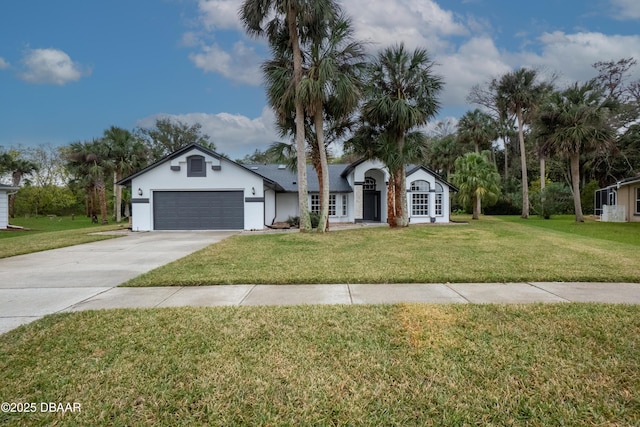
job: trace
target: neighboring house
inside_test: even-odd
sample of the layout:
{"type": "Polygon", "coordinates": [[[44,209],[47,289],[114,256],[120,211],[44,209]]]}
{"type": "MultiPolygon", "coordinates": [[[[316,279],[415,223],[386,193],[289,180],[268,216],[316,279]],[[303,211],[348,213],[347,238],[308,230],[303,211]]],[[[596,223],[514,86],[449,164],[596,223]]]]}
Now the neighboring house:
{"type": "Polygon", "coordinates": [[[640,222],[640,175],[622,180],[605,188],[595,191],[595,206],[594,213],[601,216],[601,221],[608,222],[640,222]]]}
{"type": "Polygon", "coordinates": [[[1,184],[0,185],[0,229],[5,229],[8,227],[9,213],[9,195],[17,191],[19,188],[1,184]]]}
{"type": "MultiPolygon", "coordinates": [[[[276,222],[282,222],[298,214],[297,174],[289,170],[283,165],[241,165],[197,144],[191,144],[117,183],[131,187],[132,194],[132,230],[137,231],[160,230],[219,230],[262,229],[276,222]]],[[[349,165],[329,164],[330,191],[329,210],[329,222],[387,222],[386,191],[389,174],[380,161],[361,160],[349,165]]],[[[425,166],[408,166],[407,171],[407,200],[411,223],[448,223],[450,212],[450,192],[458,190],[425,166]]],[[[319,211],[319,186],[315,171],[308,165],[309,206],[312,211],[319,211]]]]}

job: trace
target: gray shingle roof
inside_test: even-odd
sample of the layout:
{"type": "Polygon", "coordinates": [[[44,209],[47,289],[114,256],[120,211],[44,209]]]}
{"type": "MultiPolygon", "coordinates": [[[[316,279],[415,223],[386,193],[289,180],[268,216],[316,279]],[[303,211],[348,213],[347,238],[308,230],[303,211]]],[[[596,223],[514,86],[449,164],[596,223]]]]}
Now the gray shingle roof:
{"type": "MultiPolygon", "coordinates": [[[[272,164],[254,164],[252,165],[243,165],[248,169],[259,174],[268,179],[277,183],[283,188],[285,192],[298,192],[297,177],[297,173],[290,170],[282,165],[272,164]]],[[[332,193],[352,192],[352,188],[341,174],[348,165],[344,164],[329,164],[329,188],[332,193]]],[[[317,175],[315,171],[311,165],[307,165],[307,170],[308,192],[319,192],[319,185],[317,175]]]]}

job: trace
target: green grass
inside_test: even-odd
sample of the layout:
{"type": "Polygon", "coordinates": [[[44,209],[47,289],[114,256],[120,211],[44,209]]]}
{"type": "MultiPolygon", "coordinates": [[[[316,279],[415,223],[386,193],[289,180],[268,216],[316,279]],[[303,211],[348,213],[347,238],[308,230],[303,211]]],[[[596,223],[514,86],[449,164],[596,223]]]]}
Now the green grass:
{"type": "Polygon", "coordinates": [[[216,425],[452,425],[541,426],[640,425],[640,306],[566,304],[519,306],[471,305],[442,305],[242,307],[94,311],[53,315],[0,336],[0,397],[6,402],[79,402],[83,407],[81,413],[53,414],[0,413],[0,425],[42,426],[49,425],[81,426],[142,425],[167,426],[216,425]]]}
{"type": "Polygon", "coordinates": [[[305,283],[406,283],[572,281],[640,282],[640,272],[636,266],[640,246],[640,224],[608,224],[596,222],[577,224],[570,218],[564,217],[545,222],[537,219],[523,220],[510,217],[484,217],[479,221],[471,221],[467,224],[446,226],[414,225],[404,229],[377,227],[329,232],[325,235],[296,233],[245,235],[235,236],[127,282],[124,286],[208,285],[254,283],[288,284],[305,283]]]}
{"type": "Polygon", "coordinates": [[[11,220],[10,224],[25,227],[25,230],[0,231],[0,258],[30,253],[112,238],[116,236],[96,235],[91,233],[121,229],[127,224],[119,224],[102,225],[92,224],[89,218],[79,216],[72,220],[71,217],[57,217],[53,218],[45,217],[16,218],[11,220]]]}

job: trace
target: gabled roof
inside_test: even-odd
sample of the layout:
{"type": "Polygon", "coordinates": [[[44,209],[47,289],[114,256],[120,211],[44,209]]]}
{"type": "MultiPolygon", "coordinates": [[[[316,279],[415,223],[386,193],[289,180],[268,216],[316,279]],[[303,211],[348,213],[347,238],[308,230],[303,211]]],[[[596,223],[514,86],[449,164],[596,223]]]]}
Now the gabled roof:
{"type": "Polygon", "coordinates": [[[639,182],[640,182],[640,174],[639,176],[631,177],[620,180],[613,184],[606,187],[604,188],[618,188],[622,186],[633,184],[639,182]]]}
{"type": "Polygon", "coordinates": [[[15,187],[10,185],[2,184],[0,182],[0,190],[7,191],[16,191],[20,188],[19,187],[15,187]]]}
{"type": "MultiPolygon", "coordinates": [[[[285,192],[298,192],[297,177],[297,173],[290,170],[283,165],[271,164],[249,164],[244,167],[265,177],[279,184],[285,192]]],[[[328,164],[329,176],[329,188],[332,193],[336,193],[353,192],[351,187],[341,173],[347,165],[343,164],[328,164]]],[[[319,184],[316,172],[311,165],[307,165],[307,179],[308,191],[312,193],[319,192],[319,184]]]]}
{"type": "Polygon", "coordinates": [[[426,166],[422,165],[407,165],[406,168],[406,173],[405,171],[407,177],[414,173],[418,170],[423,170],[430,174],[434,176],[441,182],[448,186],[452,191],[458,192],[459,189],[444,179],[437,173],[430,168],[426,166]]]}
{"type": "MultiPolygon", "coordinates": [[[[420,165],[407,165],[405,168],[405,173],[407,177],[415,172],[420,169],[421,169],[432,175],[437,179],[449,187],[452,191],[459,192],[458,188],[449,182],[444,179],[437,173],[429,167],[420,165]]],[[[368,160],[366,158],[362,158],[346,166],[346,167],[341,174],[341,176],[346,177],[359,165],[363,163],[368,160]]]]}
{"type": "MultiPolygon", "coordinates": [[[[194,149],[217,159],[231,163],[246,170],[244,166],[237,163],[211,150],[196,143],[192,143],[183,147],[146,167],[116,183],[119,185],[129,185],[133,179],[141,175],[165,162],[170,161],[180,156],[189,151],[194,149]]],[[[277,189],[277,183],[272,181],[265,177],[251,170],[247,171],[259,176],[264,179],[268,185],[277,189]]]]}

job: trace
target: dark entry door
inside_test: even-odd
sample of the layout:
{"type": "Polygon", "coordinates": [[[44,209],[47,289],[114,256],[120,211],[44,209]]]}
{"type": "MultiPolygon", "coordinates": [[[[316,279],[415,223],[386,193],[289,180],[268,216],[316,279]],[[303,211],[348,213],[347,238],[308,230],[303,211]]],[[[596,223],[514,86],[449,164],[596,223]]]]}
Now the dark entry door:
{"type": "Polygon", "coordinates": [[[381,220],[380,211],[380,191],[365,190],[363,194],[363,220],[368,221],[375,221],[379,222],[381,220]]]}

